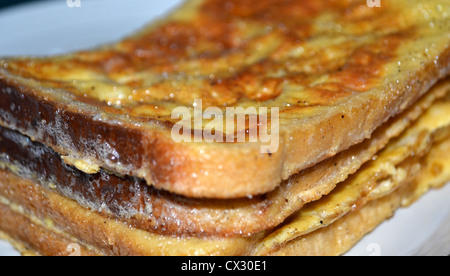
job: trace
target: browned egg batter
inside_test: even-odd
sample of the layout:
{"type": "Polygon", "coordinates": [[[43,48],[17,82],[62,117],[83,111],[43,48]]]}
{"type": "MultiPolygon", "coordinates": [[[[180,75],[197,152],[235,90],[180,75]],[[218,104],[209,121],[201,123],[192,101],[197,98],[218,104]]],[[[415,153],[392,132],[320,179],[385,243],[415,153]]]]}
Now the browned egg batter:
{"type": "MultiPolygon", "coordinates": [[[[394,62],[399,48],[407,50],[407,46],[424,32],[440,32],[449,30],[449,20],[426,30],[415,27],[423,17],[436,17],[448,12],[448,7],[439,6],[440,1],[427,1],[421,5],[423,9],[432,7],[425,16],[417,9],[418,16],[412,16],[397,8],[411,3],[384,1],[383,8],[368,8],[366,1],[334,0],[328,1],[260,0],[256,6],[252,0],[210,0],[206,1],[194,1],[199,7],[192,5],[192,9],[173,14],[168,21],[163,21],[113,46],[94,51],[79,52],[59,59],[25,59],[8,62],[8,71],[41,81],[50,87],[64,89],[76,95],[78,100],[100,107],[109,112],[132,115],[144,119],[170,120],[171,110],[178,105],[191,107],[195,99],[203,99],[203,108],[214,106],[223,108],[229,106],[273,106],[280,107],[281,116],[290,117],[312,113],[311,108],[319,106],[330,106],[346,100],[354,94],[368,91],[383,85],[384,75],[395,70],[399,72],[408,65],[401,62],[395,69],[387,67],[394,62]]],[[[433,55],[433,51],[439,50],[439,40],[433,45],[426,45],[420,55],[433,55]]]]}

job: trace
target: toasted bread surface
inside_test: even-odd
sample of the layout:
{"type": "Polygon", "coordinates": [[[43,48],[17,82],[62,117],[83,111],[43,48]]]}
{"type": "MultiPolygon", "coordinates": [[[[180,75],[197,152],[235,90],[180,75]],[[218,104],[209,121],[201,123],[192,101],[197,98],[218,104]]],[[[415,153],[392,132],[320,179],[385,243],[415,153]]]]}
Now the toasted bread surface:
{"type": "MultiPolygon", "coordinates": [[[[14,245],[25,244],[28,251],[51,255],[66,254],[69,244],[79,242],[82,254],[129,255],[205,255],[211,254],[228,255],[241,255],[245,254],[256,255],[266,254],[287,255],[336,255],[343,254],[363,236],[393,214],[396,208],[410,204],[430,189],[438,187],[450,179],[450,162],[449,157],[450,143],[447,139],[432,147],[426,158],[411,158],[401,166],[412,174],[402,179],[393,177],[395,184],[390,187],[380,185],[364,196],[367,200],[360,201],[360,205],[328,226],[319,226],[314,223],[308,224],[313,230],[308,234],[298,237],[287,237],[269,251],[264,247],[273,236],[257,235],[251,238],[239,238],[217,239],[212,237],[203,239],[183,237],[174,238],[169,236],[157,235],[138,230],[116,220],[100,216],[97,212],[93,212],[83,208],[74,202],[61,196],[56,192],[47,190],[29,180],[23,179],[11,172],[0,170],[1,180],[0,211],[2,215],[0,221],[0,230],[7,233],[10,239],[17,240],[14,245]],[[3,197],[4,193],[9,193],[10,200],[3,197]],[[436,170],[437,165],[441,170],[436,170]],[[84,244],[88,245],[86,250],[84,244]]],[[[293,228],[308,221],[297,217],[282,226],[293,228]]],[[[342,189],[333,196],[342,194],[342,189]]],[[[315,212],[327,211],[319,208],[315,212]]]]}
{"type": "Polygon", "coordinates": [[[309,202],[317,200],[331,191],[341,182],[360,169],[362,165],[376,157],[377,153],[387,145],[390,141],[399,136],[410,126],[408,137],[410,145],[409,150],[414,151],[423,137],[416,135],[432,127],[429,113],[435,110],[441,110],[443,120],[450,118],[448,106],[442,103],[444,95],[450,92],[448,83],[444,82],[437,86],[411,108],[391,120],[376,131],[371,139],[355,146],[292,177],[283,183],[274,191],[265,195],[249,199],[217,200],[202,200],[183,197],[149,187],[143,180],[132,177],[122,177],[103,171],[96,174],[87,174],[71,166],[66,165],[58,154],[41,144],[33,141],[19,133],[0,127],[0,163],[14,170],[18,174],[52,189],[67,197],[77,201],[81,205],[127,222],[137,228],[162,234],[201,236],[227,236],[252,235],[277,226],[287,218],[309,202]],[[414,123],[419,119],[422,123],[419,127],[414,123]]]}
{"type": "Polygon", "coordinates": [[[102,255],[98,250],[86,247],[84,244],[75,238],[54,228],[48,226],[49,219],[40,221],[40,220],[20,212],[20,207],[16,205],[7,205],[2,202],[0,205],[0,239],[9,241],[20,254],[28,256],[68,256],[72,254],[79,256],[95,256],[102,255]],[[73,249],[70,245],[74,245],[73,249]]]}
{"type": "Polygon", "coordinates": [[[284,255],[319,256],[342,255],[351,249],[358,241],[384,221],[394,216],[397,209],[401,207],[406,207],[418,200],[422,195],[431,189],[440,187],[446,183],[450,178],[450,162],[449,158],[450,144],[447,140],[433,149],[422,165],[422,169],[415,179],[406,184],[401,186],[396,190],[390,194],[372,201],[348,214],[334,223],[311,233],[293,240],[270,253],[270,255],[284,255]],[[436,166],[442,169],[436,172],[436,166]]]}
{"type": "Polygon", "coordinates": [[[310,167],[370,137],[377,128],[412,105],[439,80],[447,76],[450,68],[449,45],[449,7],[444,0],[420,1],[386,1],[381,8],[369,8],[364,1],[257,1],[191,0],[166,18],[119,42],[99,49],[55,57],[5,59],[0,62],[0,124],[46,144],[74,163],[87,164],[88,169],[101,168],[120,174],[143,178],[154,187],[189,197],[234,198],[259,195],[272,191],[291,175],[310,167]],[[171,117],[173,109],[180,106],[192,108],[195,99],[203,100],[202,108],[217,107],[225,111],[226,107],[277,107],[280,113],[279,150],[273,154],[261,153],[261,143],[175,143],[171,136],[171,129],[175,122],[171,117]]]}
{"type": "MultiPolygon", "coordinates": [[[[405,192],[399,192],[400,196],[396,194],[397,202],[390,200],[385,201],[392,203],[391,209],[385,209],[387,205],[380,202],[378,207],[375,202],[369,209],[374,210],[382,210],[388,214],[402,205],[406,206],[422,195],[432,187],[437,187],[445,183],[450,178],[449,165],[450,167],[449,148],[450,126],[449,121],[444,122],[435,116],[441,113],[450,111],[450,105],[443,104],[433,112],[429,112],[417,124],[422,126],[393,142],[372,161],[368,163],[356,173],[323,198],[307,205],[293,216],[289,218],[288,222],[280,227],[272,233],[255,249],[262,254],[275,251],[290,241],[301,239],[308,234],[332,224],[353,211],[358,210],[366,204],[389,195],[409,182],[414,182],[414,193],[409,187],[408,197],[404,197],[405,192]],[[429,175],[433,170],[437,172],[433,175],[429,175]],[[431,131],[426,135],[427,130],[431,131]]],[[[344,231],[353,238],[359,238],[368,232],[348,230],[344,231]]],[[[374,222],[384,221],[384,216],[374,216],[374,222]]],[[[330,250],[338,250],[342,248],[334,244],[330,250]]],[[[326,230],[331,232],[341,227],[332,225],[332,230],[326,230]]],[[[346,238],[342,236],[335,241],[339,245],[339,239],[346,238]]],[[[367,229],[372,229],[369,220],[367,229]]],[[[336,237],[340,235],[338,229],[336,237]]]]}

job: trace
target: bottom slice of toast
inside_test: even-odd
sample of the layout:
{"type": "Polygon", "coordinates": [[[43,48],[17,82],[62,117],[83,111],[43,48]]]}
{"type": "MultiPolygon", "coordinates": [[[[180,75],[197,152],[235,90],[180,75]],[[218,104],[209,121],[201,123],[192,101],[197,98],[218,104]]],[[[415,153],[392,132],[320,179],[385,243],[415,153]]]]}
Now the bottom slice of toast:
{"type": "Polygon", "coordinates": [[[0,230],[4,238],[10,240],[17,249],[25,254],[50,255],[257,255],[340,255],[346,252],[366,234],[374,229],[380,223],[393,215],[398,208],[409,205],[432,188],[440,187],[450,179],[450,102],[445,100],[436,103],[400,136],[392,141],[369,162],[325,196],[306,205],[275,228],[263,231],[256,234],[228,237],[209,235],[200,236],[172,235],[139,229],[125,221],[104,213],[97,209],[88,209],[76,201],[66,197],[55,188],[58,183],[43,185],[38,181],[42,177],[37,170],[25,176],[22,164],[15,163],[7,156],[0,161],[0,230]]]}
{"type": "MultiPolygon", "coordinates": [[[[286,239],[277,246],[272,247],[268,250],[262,246],[270,240],[277,231],[246,238],[205,238],[173,237],[154,234],[135,229],[114,219],[108,219],[93,211],[87,210],[74,202],[29,180],[23,179],[8,170],[0,170],[0,188],[10,193],[10,197],[0,196],[0,229],[3,237],[9,240],[22,254],[47,255],[248,255],[341,255],[351,248],[365,235],[382,222],[393,215],[396,209],[411,204],[430,189],[440,187],[450,179],[450,140],[446,138],[432,146],[427,155],[406,160],[399,165],[407,174],[399,181],[390,186],[385,182],[372,189],[365,197],[348,212],[328,225],[291,240],[286,239]]],[[[293,227],[299,223],[298,216],[282,225],[280,229],[293,227]]],[[[335,192],[339,195],[339,189],[335,192]]]]}
{"type": "Polygon", "coordinates": [[[393,192],[387,195],[369,202],[358,210],[352,212],[328,226],[296,239],[286,244],[286,245],[271,253],[271,255],[342,255],[352,248],[360,239],[373,230],[380,224],[393,216],[398,208],[409,206],[431,189],[441,187],[450,180],[450,141],[446,141],[434,147],[426,158],[423,167],[415,178],[409,180],[399,188],[393,192]]]}

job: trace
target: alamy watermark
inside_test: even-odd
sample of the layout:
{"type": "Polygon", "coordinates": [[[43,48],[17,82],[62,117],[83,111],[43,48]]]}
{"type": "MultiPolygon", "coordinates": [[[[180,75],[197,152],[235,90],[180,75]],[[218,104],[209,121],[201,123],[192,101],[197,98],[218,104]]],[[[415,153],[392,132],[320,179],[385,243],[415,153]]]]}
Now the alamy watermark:
{"type": "Polygon", "coordinates": [[[380,7],[381,7],[381,0],[367,0],[367,6],[371,8],[380,7]]]}
{"type": "Polygon", "coordinates": [[[381,246],[377,243],[371,243],[366,246],[366,250],[369,254],[370,252],[369,256],[381,256],[381,246]]]}
{"type": "MultiPolygon", "coordinates": [[[[73,7],[80,8],[81,6],[81,0],[66,0],[67,6],[70,8],[75,8],[73,7]]],[[[366,0],[367,2],[367,6],[372,8],[377,7],[381,7],[381,0],[366,0]]]]}
{"type": "Polygon", "coordinates": [[[81,6],[81,0],[66,0],[67,7],[72,8],[80,8],[81,6]]]}
{"type": "Polygon", "coordinates": [[[67,257],[68,256],[81,256],[81,248],[79,244],[77,243],[70,243],[66,248],[66,253],[68,253],[67,257]]]}
{"type": "Polygon", "coordinates": [[[203,110],[202,105],[202,99],[194,100],[193,111],[187,107],[178,107],[173,110],[171,116],[172,120],[179,120],[173,127],[171,133],[172,138],[176,143],[187,142],[204,142],[211,143],[215,142],[224,143],[243,143],[247,142],[254,143],[260,143],[260,149],[261,153],[275,153],[279,147],[279,108],[275,107],[270,108],[270,110],[266,107],[248,107],[245,109],[242,107],[227,107],[225,111],[217,107],[209,107],[203,110]]]}

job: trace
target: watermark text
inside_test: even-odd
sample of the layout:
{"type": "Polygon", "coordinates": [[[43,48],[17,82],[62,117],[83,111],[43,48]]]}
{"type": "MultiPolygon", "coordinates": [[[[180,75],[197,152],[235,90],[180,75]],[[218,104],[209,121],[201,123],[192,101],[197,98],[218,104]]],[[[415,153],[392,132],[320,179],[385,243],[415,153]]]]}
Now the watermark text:
{"type": "Polygon", "coordinates": [[[72,8],[80,8],[81,6],[81,0],[66,0],[67,7],[72,8]]]}
{"type": "Polygon", "coordinates": [[[367,6],[371,8],[380,7],[381,7],[381,0],[367,0],[367,6]]]}
{"type": "Polygon", "coordinates": [[[172,120],[180,120],[173,126],[171,134],[172,138],[176,143],[187,142],[205,142],[210,143],[214,142],[225,143],[241,143],[248,142],[261,144],[261,153],[275,153],[279,147],[279,110],[276,106],[269,109],[265,107],[254,108],[256,107],[227,107],[224,111],[217,107],[209,107],[203,110],[202,105],[202,100],[195,100],[193,113],[188,107],[178,107],[173,110],[171,116],[172,120]]]}

